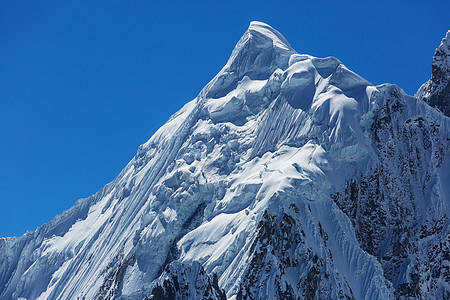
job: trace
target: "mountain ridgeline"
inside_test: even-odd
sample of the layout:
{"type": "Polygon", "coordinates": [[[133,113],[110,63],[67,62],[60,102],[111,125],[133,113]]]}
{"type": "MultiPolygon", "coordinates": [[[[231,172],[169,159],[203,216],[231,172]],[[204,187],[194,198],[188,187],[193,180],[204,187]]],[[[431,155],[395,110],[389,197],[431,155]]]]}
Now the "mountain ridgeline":
{"type": "Polygon", "coordinates": [[[450,148],[449,87],[450,69],[449,32],[436,51],[430,80],[421,87],[414,98],[392,84],[374,86],[333,57],[319,58],[295,52],[280,33],[264,23],[252,22],[234,49],[227,63],[196,97],[175,114],[144,144],[139,147],[136,155],[116,178],[93,196],[78,201],[73,207],[37,229],[22,236],[0,239],[0,299],[402,299],[450,299],[450,148]]]}

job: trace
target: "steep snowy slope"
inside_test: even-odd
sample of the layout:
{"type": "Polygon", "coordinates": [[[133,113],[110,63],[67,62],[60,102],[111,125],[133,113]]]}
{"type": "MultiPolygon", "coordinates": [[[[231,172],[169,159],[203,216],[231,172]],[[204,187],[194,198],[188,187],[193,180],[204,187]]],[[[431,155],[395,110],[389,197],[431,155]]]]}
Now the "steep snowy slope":
{"type": "Polygon", "coordinates": [[[90,198],[79,200],[75,206],[36,230],[17,238],[0,239],[0,299],[145,299],[201,299],[259,299],[335,299],[450,298],[449,225],[450,119],[416,98],[406,95],[400,88],[388,84],[376,87],[348,69],[336,58],[317,58],[296,53],[280,33],[263,23],[253,22],[236,46],[227,64],[196,98],[182,108],[146,143],[140,146],[136,155],[116,179],[90,198]]]}

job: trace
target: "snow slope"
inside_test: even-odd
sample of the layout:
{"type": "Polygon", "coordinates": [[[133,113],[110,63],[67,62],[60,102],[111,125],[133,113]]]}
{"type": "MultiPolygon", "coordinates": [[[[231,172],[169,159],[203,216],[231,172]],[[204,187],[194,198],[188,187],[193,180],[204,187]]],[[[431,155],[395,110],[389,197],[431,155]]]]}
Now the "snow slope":
{"type": "Polygon", "coordinates": [[[267,299],[341,299],[450,298],[449,225],[450,119],[418,99],[407,95],[395,85],[374,86],[348,69],[336,57],[317,58],[295,52],[281,34],[266,24],[253,21],[234,49],[228,62],[195,99],[185,105],[144,144],[140,146],[136,155],[115,180],[91,197],[79,200],[74,207],[39,228],[20,237],[0,239],[0,299],[143,299],[198,298],[267,299]]]}

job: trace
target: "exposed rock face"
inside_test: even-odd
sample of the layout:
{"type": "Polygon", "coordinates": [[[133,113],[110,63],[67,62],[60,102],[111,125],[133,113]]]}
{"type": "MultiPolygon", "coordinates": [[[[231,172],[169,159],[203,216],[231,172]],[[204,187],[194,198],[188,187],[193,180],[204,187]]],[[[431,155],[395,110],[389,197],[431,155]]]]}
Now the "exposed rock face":
{"type": "MultiPolygon", "coordinates": [[[[193,101],[189,102],[152,136],[148,142],[140,146],[136,155],[116,179],[90,198],[79,200],[75,206],[41,227],[20,237],[0,239],[0,299],[222,299],[420,299],[450,299],[450,119],[421,100],[407,95],[396,85],[374,86],[347,68],[336,58],[317,58],[296,53],[281,34],[266,24],[253,21],[236,46],[227,64],[193,101]]],[[[435,87],[430,96],[441,94],[442,76],[428,83],[435,87]]],[[[434,58],[441,71],[447,64],[447,56],[440,54],[434,58]]]]}
{"type": "Polygon", "coordinates": [[[442,41],[439,47],[437,48],[433,58],[432,69],[432,78],[420,88],[416,94],[416,97],[422,99],[434,107],[442,112],[447,116],[450,116],[450,29],[446,36],[442,41]]]}
{"type": "Polygon", "coordinates": [[[219,300],[225,300],[226,298],[225,291],[219,288],[217,274],[214,273],[211,278],[204,270],[200,263],[194,262],[189,265],[181,264],[177,262],[174,262],[166,266],[164,273],[159,278],[159,280],[152,292],[152,295],[146,299],[159,300],[169,300],[173,299],[194,300],[198,299],[219,300]]]}
{"type": "Polygon", "coordinates": [[[383,268],[385,277],[394,285],[396,297],[428,298],[445,299],[450,296],[447,286],[450,277],[448,247],[449,243],[448,216],[447,212],[436,214],[438,204],[434,202],[436,190],[432,187],[446,156],[449,147],[447,139],[440,139],[443,128],[438,124],[420,117],[408,118],[408,114],[405,110],[407,105],[396,88],[389,90],[389,97],[374,119],[370,136],[379,153],[380,163],[374,168],[358,174],[346,184],[345,192],[332,195],[336,202],[352,221],[360,244],[363,249],[376,257],[383,268]]]}
{"type": "MultiPolygon", "coordinates": [[[[306,241],[307,237],[303,227],[299,209],[293,202],[287,211],[280,214],[269,214],[266,210],[257,228],[257,236],[250,248],[250,261],[246,269],[237,294],[237,299],[262,299],[266,298],[273,299],[334,299],[339,298],[354,299],[351,289],[342,275],[334,271],[331,251],[327,253],[309,246],[306,241]]],[[[318,232],[325,249],[328,238],[319,221],[318,232]]]]}

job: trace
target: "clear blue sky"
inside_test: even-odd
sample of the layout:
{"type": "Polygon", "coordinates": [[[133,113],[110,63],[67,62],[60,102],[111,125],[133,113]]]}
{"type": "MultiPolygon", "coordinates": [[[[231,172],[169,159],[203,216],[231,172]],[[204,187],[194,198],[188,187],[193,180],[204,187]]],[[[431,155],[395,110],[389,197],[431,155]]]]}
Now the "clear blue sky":
{"type": "Polygon", "coordinates": [[[33,230],[74,204],[78,198],[89,196],[113,179],[135,154],[139,145],[144,142],[175,112],[185,103],[194,98],[201,89],[225,64],[233,48],[252,20],[266,22],[281,32],[298,52],[320,57],[334,56],[374,84],[395,83],[411,94],[430,77],[432,57],[435,49],[450,26],[450,1],[320,1],[225,1],[221,3],[186,1],[175,2],[153,1],[12,1],[0,1],[0,236],[22,235],[26,230],[33,230]]]}

